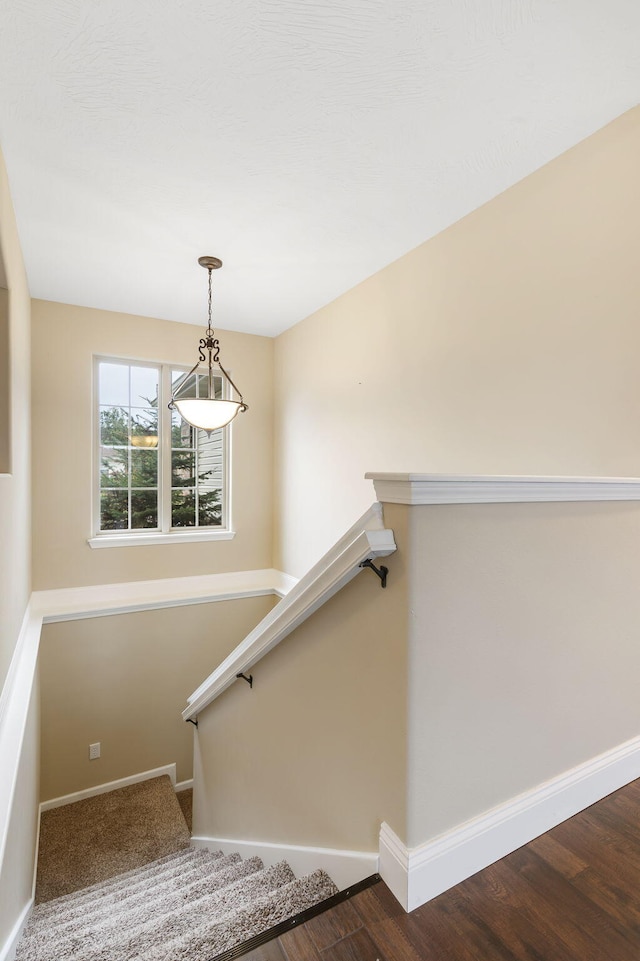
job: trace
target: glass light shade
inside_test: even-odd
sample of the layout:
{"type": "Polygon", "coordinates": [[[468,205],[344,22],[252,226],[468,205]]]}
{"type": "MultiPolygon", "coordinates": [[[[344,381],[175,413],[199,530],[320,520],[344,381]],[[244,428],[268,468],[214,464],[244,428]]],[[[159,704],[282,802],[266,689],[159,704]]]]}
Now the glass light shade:
{"type": "Polygon", "coordinates": [[[186,399],[174,399],[174,406],[185,421],[194,427],[210,432],[223,427],[231,421],[241,409],[245,409],[245,405],[236,401],[206,398],[188,398],[186,399]]]}
{"type": "Polygon", "coordinates": [[[158,445],[158,435],[132,435],[130,438],[130,444],[135,447],[142,448],[156,448],[158,445]]]}

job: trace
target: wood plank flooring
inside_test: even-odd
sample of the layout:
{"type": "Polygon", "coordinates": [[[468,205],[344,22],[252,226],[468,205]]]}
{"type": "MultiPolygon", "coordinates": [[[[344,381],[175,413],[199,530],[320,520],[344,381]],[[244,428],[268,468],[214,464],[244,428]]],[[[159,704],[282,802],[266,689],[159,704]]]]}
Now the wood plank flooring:
{"type": "Polygon", "coordinates": [[[640,961],[640,781],[636,781],[411,913],[406,915],[383,883],[378,884],[244,956],[244,961],[640,961]]]}

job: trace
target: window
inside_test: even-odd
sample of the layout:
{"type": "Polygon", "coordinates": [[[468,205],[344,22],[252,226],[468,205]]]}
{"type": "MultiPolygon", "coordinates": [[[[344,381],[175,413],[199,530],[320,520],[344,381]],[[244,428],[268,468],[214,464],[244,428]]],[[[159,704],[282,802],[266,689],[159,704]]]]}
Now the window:
{"type": "MultiPolygon", "coordinates": [[[[167,540],[176,540],[176,535],[187,534],[186,539],[203,539],[228,531],[227,503],[226,436],[224,429],[210,434],[187,425],[177,412],[167,409],[173,387],[188,373],[188,369],[158,364],[98,358],[96,362],[97,412],[96,538],[91,541],[92,546],[105,546],[102,540],[139,543],[158,541],[158,535],[167,534],[167,540]]],[[[206,392],[206,377],[192,373],[182,395],[198,397],[201,389],[206,392]]],[[[215,378],[216,396],[222,396],[223,378],[215,378]]]]}

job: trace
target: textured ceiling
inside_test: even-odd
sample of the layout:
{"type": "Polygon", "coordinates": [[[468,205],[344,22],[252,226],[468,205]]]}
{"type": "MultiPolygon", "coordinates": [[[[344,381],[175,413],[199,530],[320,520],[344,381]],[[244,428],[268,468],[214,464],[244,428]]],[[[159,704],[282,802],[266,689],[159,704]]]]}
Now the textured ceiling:
{"type": "Polygon", "coordinates": [[[6,158],[32,296],[196,323],[205,319],[206,275],[195,263],[199,254],[217,254],[226,265],[215,277],[216,327],[272,334],[287,328],[553,158],[637,103],[640,86],[640,4],[633,0],[232,0],[4,0],[0,6],[0,142],[6,158]]]}

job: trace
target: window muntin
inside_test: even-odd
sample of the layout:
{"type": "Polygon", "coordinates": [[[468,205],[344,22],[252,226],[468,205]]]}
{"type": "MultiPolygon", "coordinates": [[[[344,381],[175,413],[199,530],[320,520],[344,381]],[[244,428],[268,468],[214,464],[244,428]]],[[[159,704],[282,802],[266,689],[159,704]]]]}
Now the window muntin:
{"type": "MultiPolygon", "coordinates": [[[[225,530],[227,524],[226,495],[227,482],[226,466],[227,438],[224,430],[213,431],[210,435],[185,423],[177,412],[167,409],[172,387],[188,371],[174,366],[98,358],[96,362],[98,415],[97,443],[98,453],[97,534],[199,530],[225,530]]],[[[193,375],[184,395],[196,396],[207,387],[200,377],[193,375]]],[[[223,385],[222,376],[215,379],[216,395],[222,396],[223,385]]]]}

